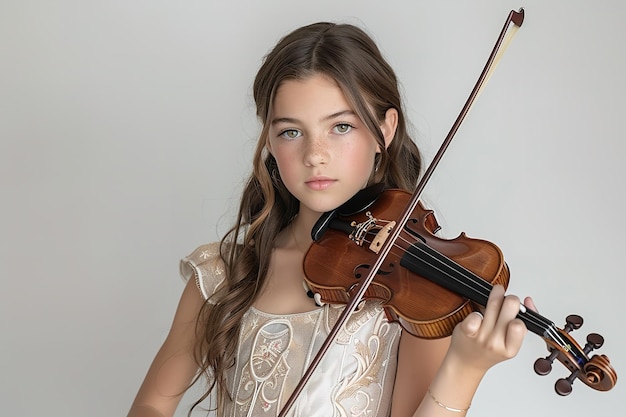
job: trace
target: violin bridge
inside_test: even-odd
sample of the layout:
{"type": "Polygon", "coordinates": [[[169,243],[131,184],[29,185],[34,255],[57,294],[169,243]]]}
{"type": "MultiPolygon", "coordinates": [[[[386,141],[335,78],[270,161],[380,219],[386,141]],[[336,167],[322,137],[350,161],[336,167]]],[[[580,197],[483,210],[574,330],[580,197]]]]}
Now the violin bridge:
{"type": "Polygon", "coordinates": [[[395,221],[389,221],[385,226],[380,228],[380,229],[372,241],[369,247],[370,250],[375,253],[378,254],[383,245],[389,236],[394,227],[395,227],[396,223],[395,221]]]}
{"type": "Polygon", "coordinates": [[[390,233],[396,225],[395,221],[386,222],[386,226],[380,226],[376,223],[380,221],[372,216],[371,212],[367,211],[365,214],[368,219],[361,223],[357,223],[354,221],[349,225],[353,228],[353,232],[350,234],[349,238],[359,246],[363,246],[364,242],[367,242],[366,237],[376,234],[369,245],[369,249],[373,252],[377,254],[380,250],[387,239],[390,233]]]}

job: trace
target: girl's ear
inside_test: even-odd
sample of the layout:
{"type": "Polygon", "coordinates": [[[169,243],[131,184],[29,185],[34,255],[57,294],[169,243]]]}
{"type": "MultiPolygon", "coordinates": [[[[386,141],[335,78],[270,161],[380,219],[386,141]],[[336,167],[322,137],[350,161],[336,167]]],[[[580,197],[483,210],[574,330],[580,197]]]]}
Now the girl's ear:
{"type": "Polygon", "coordinates": [[[386,111],[385,118],[381,124],[380,128],[383,134],[385,141],[385,148],[389,147],[395,135],[397,129],[398,121],[398,110],[394,108],[390,108],[386,111]]]}

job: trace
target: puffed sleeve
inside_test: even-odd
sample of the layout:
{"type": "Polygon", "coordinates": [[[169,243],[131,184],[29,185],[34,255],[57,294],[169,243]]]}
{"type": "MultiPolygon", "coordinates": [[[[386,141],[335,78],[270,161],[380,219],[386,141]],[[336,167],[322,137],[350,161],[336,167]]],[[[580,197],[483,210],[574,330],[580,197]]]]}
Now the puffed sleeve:
{"type": "Polygon", "coordinates": [[[225,279],[225,268],[222,260],[219,254],[219,242],[208,243],[197,248],[189,255],[180,260],[180,275],[186,281],[194,279],[204,299],[208,299],[214,293],[216,289],[225,279]]]}

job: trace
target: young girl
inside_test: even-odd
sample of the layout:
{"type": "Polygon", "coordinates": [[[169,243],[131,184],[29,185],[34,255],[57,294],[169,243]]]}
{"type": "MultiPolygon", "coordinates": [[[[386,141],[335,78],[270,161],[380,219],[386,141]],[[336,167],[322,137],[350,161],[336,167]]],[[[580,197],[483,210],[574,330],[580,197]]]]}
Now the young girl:
{"type": "MultiPolygon", "coordinates": [[[[172,416],[185,390],[201,376],[208,379],[207,396],[213,393],[219,416],[277,416],[345,306],[316,304],[303,287],[303,257],[311,242],[310,231],[321,214],[339,206],[372,182],[412,191],[417,182],[421,163],[418,149],[409,136],[395,75],[373,42],[363,31],[354,26],[319,22],[296,30],[282,39],[267,56],[254,82],[254,96],[262,129],[254,157],[253,171],[244,190],[236,223],[220,242],[201,246],[181,262],[181,273],[188,280],[168,336],[155,358],[131,408],[129,416],[172,416]]],[[[289,416],[464,416],[481,379],[490,367],[517,354],[526,331],[524,324],[516,318],[521,302],[514,296],[504,296],[503,287],[495,286],[483,315],[471,314],[458,325],[449,339],[421,340],[402,330],[398,323],[388,321],[380,302],[369,300],[350,317],[289,412],[289,416]]]]}

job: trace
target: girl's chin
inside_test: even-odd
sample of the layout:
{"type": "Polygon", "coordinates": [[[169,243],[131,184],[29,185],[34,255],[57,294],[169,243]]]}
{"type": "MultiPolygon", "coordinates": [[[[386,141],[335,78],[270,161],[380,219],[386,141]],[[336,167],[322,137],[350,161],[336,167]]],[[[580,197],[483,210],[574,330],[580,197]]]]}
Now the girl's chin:
{"type": "Polygon", "coordinates": [[[301,211],[302,209],[321,214],[336,209],[353,197],[360,190],[356,190],[342,190],[339,192],[330,192],[326,191],[316,192],[304,192],[299,195],[295,195],[300,202],[301,211]]]}
{"type": "Polygon", "coordinates": [[[300,211],[306,210],[312,214],[320,215],[327,212],[331,211],[342,205],[343,201],[326,202],[322,202],[318,201],[310,204],[300,201],[300,211]]]}

